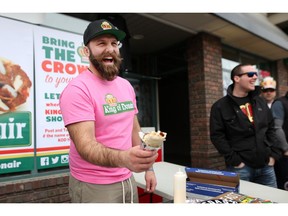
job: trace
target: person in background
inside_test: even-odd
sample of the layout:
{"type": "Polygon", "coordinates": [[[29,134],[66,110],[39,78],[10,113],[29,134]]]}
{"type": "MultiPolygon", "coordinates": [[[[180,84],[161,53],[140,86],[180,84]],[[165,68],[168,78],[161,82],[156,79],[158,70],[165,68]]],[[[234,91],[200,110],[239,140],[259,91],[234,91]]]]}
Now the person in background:
{"type": "Polygon", "coordinates": [[[286,190],[288,190],[288,142],[287,144],[288,136],[288,91],[285,96],[280,97],[276,99],[275,100],[271,108],[274,119],[275,129],[278,140],[283,153],[281,158],[275,164],[275,170],[277,181],[278,188],[286,190]]]}
{"type": "Polygon", "coordinates": [[[254,86],[258,76],[255,68],[251,65],[247,64],[239,64],[231,70],[231,79],[233,83],[227,88],[227,95],[218,100],[212,105],[210,115],[210,139],[220,154],[224,156],[226,165],[228,171],[234,172],[239,174],[240,179],[277,188],[274,166],[275,160],[281,156],[281,152],[277,147],[276,136],[274,129],[274,124],[272,114],[264,99],[260,97],[261,91],[261,86],[254,86]]]}
{"type": "Polygon", "coordinates": [[[69,191],[72,202],[107,203],[114,203],[139,202],[137,188],[132,172],[141,172],[145,171],[146,189],[150,193],[154,192],[157,182],[152,166],[158,156],[157,151],[153,151],[145,150],[140,147],[141,141],[139,136],[140,126],[137,117],[138,110],[136,104],[136,98],[134,90],[130,83],[126,80],[118,76],[120,67],[122,60],[119,50],[119,42],[125,38],[126,33],[116,27],[109,21],[102,19],[90,23],[87,27],[84,33],[83,38],[85,46],[84,51],[89,58],[89,67],[70,82],[62,92],[60,98],[60,106],[65,126],[69,133],[71,139],[69,157],[70,174],[69,185],[69,191]]]}
{"type": "MultiPolygon", "coordinates": [[[[266,101],[268,106],[272,109],[272,113],[274,120],[274,127],[276,132],[277,140],[278,138],[278,143],[282,149],[283,155],[279,160],[275,161],[274,169],[276,174],[277,186],[280,189],[284,189],[288,190],[288,146],[287,142],[288,132],[288,128],[286,124],[284,127],[285,114],[288,110],[284,111],[285,110],[284,105],[288,100],[287,96],[282,97],[276,100],[276,81],[272,77],[268,76],[269,77],[265,77],[261,83],[262,91],[262,96],[266,101]],[[273,103],[275,100],[275,104],[273,103]]],[[[288,120],[285,121],[288,122],[288,120]]]]}
{"type": "Polygon", "coordinates": [[[268,76],[264,78],[261,83],[261,87],[262,91],[261,95],[265,100],[269,108],[271,108],[272,104],[276,97],[276,81],[270,76],[268,76]]]}

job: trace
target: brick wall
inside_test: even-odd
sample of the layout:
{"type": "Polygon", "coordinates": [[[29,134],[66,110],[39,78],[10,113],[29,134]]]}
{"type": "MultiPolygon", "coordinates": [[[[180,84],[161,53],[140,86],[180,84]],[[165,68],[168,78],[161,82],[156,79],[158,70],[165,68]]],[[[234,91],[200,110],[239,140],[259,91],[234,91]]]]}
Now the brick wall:
{"type": "Polygon", "coordinates": [[[206,33],[200,33],[188,41],[187,59],[188,63],[189,91],[190,123],[191,145],[191,163],[193,167],[198,167],[216,169],[224,169],[225,167],[223,158],[218,152],[210,141],[209,126],[210,109],[213,103],[218,99],[223,96],[222,75],[222,69],[221,60],[222,54],[221,41],[219,38],[206,33]]]}
{"type": "Polygon", "coordinates": [[[68,189],[68,173],[64,173],[66,174],[61,174],[51,175],[43,177],[38,177],[26,179],[9,181],[5,182],[0,182],[0,203],[69,203],[70,199],[68,189]]]}

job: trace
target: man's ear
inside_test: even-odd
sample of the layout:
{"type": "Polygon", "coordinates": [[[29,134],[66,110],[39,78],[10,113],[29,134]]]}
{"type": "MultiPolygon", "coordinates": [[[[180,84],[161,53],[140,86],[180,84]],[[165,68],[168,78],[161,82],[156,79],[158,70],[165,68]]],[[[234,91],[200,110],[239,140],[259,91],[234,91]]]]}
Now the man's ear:
{"type": "Polygon", "coordinates": [[[88,47],[86,45],[84,48],[84,53],[87,57],[88,56],[90,55],[90,51],[88,47]]]}
{"type": "Polygon", "coordinates": [[[234,76],[234,78],[233,78],[235,83],[239,82],[240,78],[239,76],[234,76]]]}

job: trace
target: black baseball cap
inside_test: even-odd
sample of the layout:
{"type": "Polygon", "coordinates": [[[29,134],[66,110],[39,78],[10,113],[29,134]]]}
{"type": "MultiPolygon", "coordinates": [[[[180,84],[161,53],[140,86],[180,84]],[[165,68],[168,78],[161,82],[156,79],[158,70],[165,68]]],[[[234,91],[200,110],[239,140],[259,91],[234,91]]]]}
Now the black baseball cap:
{"type": "Polygon", "coordinates": [[[100,35],[106,34],[110,34],[115,36],[119,42],[125,38],[126,34],[124,31],[120,30],[110,22],[104,19],[100,19],[92,22],[88,25],[84,33],[83,38],[83,39],[85,46],[89,43],[90,40],[100,35]]]}

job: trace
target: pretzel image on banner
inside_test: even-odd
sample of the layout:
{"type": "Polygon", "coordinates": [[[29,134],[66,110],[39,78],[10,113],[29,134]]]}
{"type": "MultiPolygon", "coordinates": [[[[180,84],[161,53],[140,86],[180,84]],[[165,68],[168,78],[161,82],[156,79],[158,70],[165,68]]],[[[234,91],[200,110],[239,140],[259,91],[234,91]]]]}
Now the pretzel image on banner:
{"type": "Polygon", "coordinates": [[[0,114],[3,113],[16,110],[18,106],[26,102],[26,101],[29,96],[29,92],[32,84],[27,74],[23,71],[19,65],[15,64],[9,60],[0,57],[0,114]]]}

